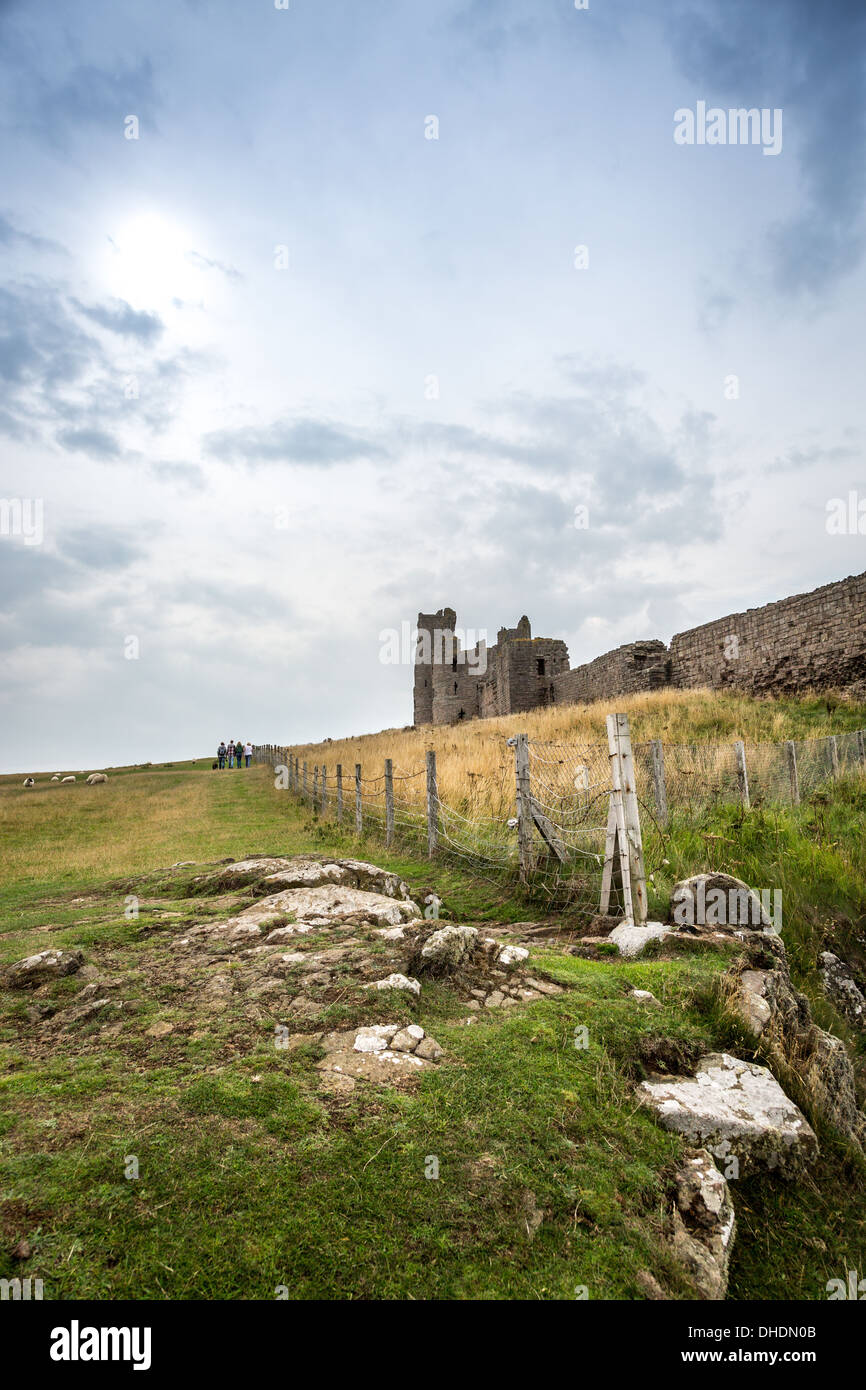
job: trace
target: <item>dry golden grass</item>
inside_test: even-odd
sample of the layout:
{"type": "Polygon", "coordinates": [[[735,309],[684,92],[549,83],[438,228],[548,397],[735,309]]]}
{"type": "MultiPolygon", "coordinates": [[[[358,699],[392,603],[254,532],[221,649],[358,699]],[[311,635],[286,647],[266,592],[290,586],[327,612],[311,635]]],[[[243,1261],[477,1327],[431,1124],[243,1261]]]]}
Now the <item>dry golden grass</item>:
{"type": "MultiPolygon", "coordinates": [[[[792,738],[811,738],[861,727],[866,720],[866,705],[840,696],[808,696],[794,700],[759,700],[741,694],[706,690],[675,691],[670,689],[586,705],[555,706],[522,714],[445,726],[387,730],[355,738],[289,747],[308,766],[310,779],[315,764],[327,766],[330,778],[340,762],[347,786],[360,762],[365,779],[381,776],[385,757],[393,759],[395,776],[424,770],[426,749],[435,749],[440,797],[448,804],[473,813],[497,817],[514,814],[514,761],[506,740],[517,732],[527,732],[532,740],[598,748],[606,758],[605,716],[614,709],[628,713],[635,745],[659,737],[665,745],[706,744],[702,761],[713,760],[712,744],[778,742],[792,738]]],[[[406,801],[420,803],[424,795],[423,775],[395,785],[395,792],[406,801]]],[[[720,751],[720,763],[728,764],[729,747],[720,751]]]]}

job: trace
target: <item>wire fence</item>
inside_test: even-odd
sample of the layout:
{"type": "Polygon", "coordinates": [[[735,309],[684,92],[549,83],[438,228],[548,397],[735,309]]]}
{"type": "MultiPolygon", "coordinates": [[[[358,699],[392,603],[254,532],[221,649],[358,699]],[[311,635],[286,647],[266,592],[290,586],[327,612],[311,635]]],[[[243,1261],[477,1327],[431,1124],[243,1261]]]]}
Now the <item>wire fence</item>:
{"type": "MultiPolygon", "coordinates": [[[[521,735],[507,741],[515,748],[514,773],[506,782],[500,774],[467,773],[467,789],[457,805],[440,797],[434,753],[427,752],[426,767],[402,768],[385,759],[383,771],[305,763],[289,748],[267,745],[255,749],[257,759],[270,762],[293,791],[320,816],[337,821],[345,830],[452,858],[493,879],[521,878],[532,896],[554,907],[565,903],[589,915],[598,912],[601,901],[610,915],[621,916],[626,906],[621,867],[612,851],[612,746],[535,741],[521,735]]],[[[663,744],[657,740],[629,746],[629,771],[639,813],[637,840],[643,836],[651,863],[659,864],[672,819],[694,822],[721,805],[793,805],[831,788],[839,777],[866,769],[866,740],[861,730],[820,738],[782,742],[663,744]]]]}

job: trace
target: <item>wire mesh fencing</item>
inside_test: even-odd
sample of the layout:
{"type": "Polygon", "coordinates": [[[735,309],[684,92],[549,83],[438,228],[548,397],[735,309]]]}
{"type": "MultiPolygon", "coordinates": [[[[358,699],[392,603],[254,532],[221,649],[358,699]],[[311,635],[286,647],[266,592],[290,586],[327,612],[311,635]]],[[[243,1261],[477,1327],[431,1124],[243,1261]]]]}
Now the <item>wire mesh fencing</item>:
{"type": "MultiPolygon", "coordinates": [[[[425,767],[403,768],[385,758],[383,770],[301,762],[291,749],[268,744],[256,749],[256,757],[278,767],[287,787],[319,816],[337,821],[346,831],[452,858],[491,878],[520,878],[533,896],[553,907],[565,904],[588,914],[598,912],[602,900],[612,916],[625,911],[621,870],[611,869],[612,805],[611,746],[539,741],[520,735],[506,741],[515,752],[493,773],[463,771],[457,796],[453,778],[449,798],[439,794],[435,753],[427,751],[425,767]]],[[[795,805],[818,792],[829,792],[840,777],[866,771],[866,736],[859,730],[818,738],[780,742],[663,744],[657,740],[631,745],[633,789],[640,818],[635,833],[646,845],[648,863],[661,863],[671,818],[694,822],[718,806],[795,805]]]]}

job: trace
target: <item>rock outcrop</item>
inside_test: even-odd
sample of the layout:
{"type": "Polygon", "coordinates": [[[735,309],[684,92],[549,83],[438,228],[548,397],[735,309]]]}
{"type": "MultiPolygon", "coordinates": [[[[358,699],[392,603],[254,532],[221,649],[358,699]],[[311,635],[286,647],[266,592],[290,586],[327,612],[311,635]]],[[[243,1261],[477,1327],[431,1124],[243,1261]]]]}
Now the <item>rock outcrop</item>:
{"type": "Polygon", "coordinates": [[[681,1133],[693,1146],[705,1148],[718,1156],[735,1156],[741,1177],[758,1171],[772,1171],[787,1176],[795,1174],[818,1155],[818,1142],[813,1130],[767,1068],[724,1054],[708,1054],[699,1061],[694,1076],[641,1082],[637,1098],[651,1109],[664,1127],[681,1133]]]}

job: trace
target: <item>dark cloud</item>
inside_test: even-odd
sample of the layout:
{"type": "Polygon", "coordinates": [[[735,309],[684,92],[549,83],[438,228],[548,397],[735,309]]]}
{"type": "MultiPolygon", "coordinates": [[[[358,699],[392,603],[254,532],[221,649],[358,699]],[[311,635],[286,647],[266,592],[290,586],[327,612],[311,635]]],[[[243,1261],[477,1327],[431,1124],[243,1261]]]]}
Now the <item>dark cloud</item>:
{"type": "MultiPolygon", "coordinates": [[[[65,532],[61,538],[58,547],[62,557],[66,558],[87,569],[112,571],[126,568],[140,558],[144,553],[139,539],[127,531],[103,524],[95,524],[65,532]]],[[[152,535],[153,528],[152,523],[148,528],[152,535]]]]}
{"type": "Polygon", "coordinates": [[[60,431],[56,437],[59,444],[64,448],[72,452],[85,453],[91,457],[103,461],[118,459],[122,454],[121,446],[113,436],[102,430],[87,427],[60,431]]]}
{"type": "Polygon", "coordinates": [[[366,439],[358,432],[320,420],[303,418],[292,421],[283,420],[262,428],[246,427],[212,432],[204,437],[203,446],[207,453],[226,462],[247,464],[286,463],[326,468],[337,464],[364,460],[385,461],[389,456],[383,445],[366,439]]]}
{"type": "Polygon", "coordinates": [[[757,5],[751,0],[682,0],[667,11],[666,26],[671,47],[684,74],[713,102],[730,99],[732,105],[783,108],[785,149],[796,150],[805,201],[803,210],[774,229],[770,247],[777,287],[785,293],[818,292],[837,281],[860,264],[866,245],[866,93],[866,6],[858,0],[778,0],[772,5],[757,5]]]}
{"type": "Polygon", "coordinates": [[[71,300],[78,311],[102,327],[122,336],[133,337],[143,342],[148,343],[156,339],[164,330],[164,324],[158,315],[133,309],[126,301],[115,299],[106,304],[86,305],[76,299],[71,300]]]}

